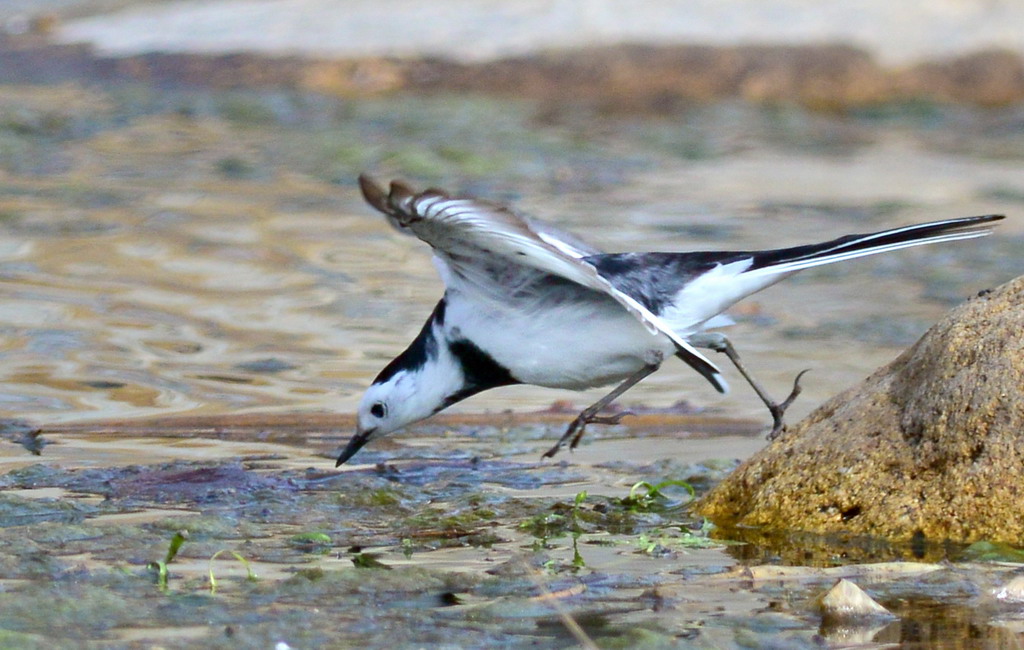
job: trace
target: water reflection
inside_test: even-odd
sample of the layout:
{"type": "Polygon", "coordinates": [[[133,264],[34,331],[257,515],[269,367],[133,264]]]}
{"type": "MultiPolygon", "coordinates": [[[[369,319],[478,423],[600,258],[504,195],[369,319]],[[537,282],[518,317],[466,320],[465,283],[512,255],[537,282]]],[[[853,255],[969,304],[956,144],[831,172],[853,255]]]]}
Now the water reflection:
{"type": "MultiPolygon", "coordinates": [[[[367,381],[414,336],[441,290],[424,245],[391,231],[359,201],[350,177],[339,186],[268,160],[275,136],[215,120],[160,115],[142,118],[56,147],[67,167],[40,175],[9,164],[0,177],[0,407],[9,415],[43,420],[265,409],[352,410],[367,381]],[[238,173],[232,160],[252,161],[253,173],[238,173]]],[[[558,222],[611,249],[746,248],[785,245],[917,220],[1019,208],[1021,163],[931,154],[898,139],[819,156],[758,145],[710,158],[636,165],[628,182],[595,187],[587,184],[554,193],[549,185],[521,182],[519,207],[558,222]],[[984,188],[1011,188],[994,196],[984,188]],[[899,182],[884,181],[897,168],[899,182]]],[[[959,297],[1014,276],[998,259],[1020,249],[1019,227],[1008,222],[1000,239],[963,243],[942,251],[905,251],[889,258],[808,273],[739,307],[732,336],[752,367],[780,391],[803,367],[816,369],[793,413],[794,418],[891,358],[947,308],[926,296],[931,287],[959,297]]],[[[761,418],[760,406],[741,388],[721,400],[681,366],[663,370],[625,400],[665,406],[684,398],[699,406],[718,406],[735,415],[761,418]]],[[[592,396],[518,386],[478,396],[463,409],[537,408],[565,398],[581,404],[592,396]]],[[[448,184],[457,189],[474,184],[454,175],[448,184]]]]}

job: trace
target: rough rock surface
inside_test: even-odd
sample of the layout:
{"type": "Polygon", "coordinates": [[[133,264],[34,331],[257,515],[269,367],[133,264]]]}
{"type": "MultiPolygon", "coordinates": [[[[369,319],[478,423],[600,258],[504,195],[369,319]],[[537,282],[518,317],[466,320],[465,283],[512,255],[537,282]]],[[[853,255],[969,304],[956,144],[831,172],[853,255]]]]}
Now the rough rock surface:
{"type": "Polygon", "coordinates": [[[698,511],[719,524],[761,527],[765,529],[873,535],[898,540],[921,538],[970,542],[983,539],[1024,545],[1024,275],[953,310],[909,350],[857,386],[834,397],[741,466],[697,505],[698,511]]]}

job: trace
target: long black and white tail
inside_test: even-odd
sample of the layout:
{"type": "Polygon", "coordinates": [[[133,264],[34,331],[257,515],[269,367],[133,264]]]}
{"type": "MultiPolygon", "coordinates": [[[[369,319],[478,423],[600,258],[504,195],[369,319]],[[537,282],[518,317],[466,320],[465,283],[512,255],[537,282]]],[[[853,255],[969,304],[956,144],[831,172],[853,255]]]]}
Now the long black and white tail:
{"type": "Polygon", "coordinates": [[[752,264],[743,272],[752,276],[759,274],[785,274],[813,267],[914,246],[979,237],[989,234],[992,230],[987,224],[1003,219],[1004,215],[986,215],[945,220],[903,227],[874,233],[848,235],[823,243],[759,252],[754,254],[752,264]]]}
{"type": "Polygon", "coordinates": [[[987,215],[946,220],[909,226],[874,233],[848,235],[827,242],[779,249],[759,251],[732,251],[668,254],[664,259],[675,266],[687,279],[661,316],[678,332],[698,332],[710,325],[712,318],[740,300],[765,288],[803,269],[914,246],[979,237],[990,234],[990,223],[1003,219],[1003,215],[987,215]]]}

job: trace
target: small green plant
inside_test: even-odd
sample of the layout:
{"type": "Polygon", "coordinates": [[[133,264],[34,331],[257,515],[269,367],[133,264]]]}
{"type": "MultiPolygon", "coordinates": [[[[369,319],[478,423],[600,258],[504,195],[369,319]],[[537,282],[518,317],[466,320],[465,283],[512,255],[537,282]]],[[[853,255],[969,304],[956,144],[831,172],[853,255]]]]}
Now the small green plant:
{"type": "Polygon", "coordinates": [[[695,489],[688,483],[681,480],[666,480],[655,484],[645,481],[639,481],[632,486],[627,497],[620,500],[621,505],[631,510],[638,511],[658,511],[668,510],[679,507],[687,503],[695,497],[695,489]],[[665,494],[664,490],[670,487],[681,487],[689,494],[689,499],[683,501],[671,497],[665,494]]]}
{"type": "Polygon", "coordinates": [[[217,582],[214,575],[213,566],[215,560],[223,553],[230,553],[236,559],[242,563],[247,572],[247,579],[255,582],[258,578],[247,559],[237,552],[229,549],[221,549],[212,555],[209,562],[209,569],[208,573],[210,589],[210,594],[216,594],[217,582]]]}
{"type": "Polygon", "coordinates": [[[550,538],[560,537],[566,533],[568,519],[566,516],[553,512],[544,512],[533,516],[519,524],[519,528],[527,532],[534,537],[543,542],[550,538]]]}
{"type": "Polygon", "coordinates": [[[646,534],[641,534],[637,539],[635,543],[639,553],[647,555],[651,555],[661,546],[660,542],[651,538],[646,534]]]}
{"type": "Polygon", "coordinates": [[[328,552],[333,544],[332,540],[329,535],[321,532],[305,532],[291,536],[288,541],[290,545],[307,552],[314,553],[324,553],[328,552]]]}
{"type": "Polygon", "coordinates": [[[579,551],[578,544],[579,538],[583,532],[579,519],[579,508],[586,499],[588,495],[586,491],[582,491],[576,494],[573,507],[570,513],[570,520],[572,528],[571,537],[572,537],[573,557],[572,566],[578,569],[585,567],[586,563],[579,551]]]}
{"type": "Polygon", "coordinates": [[[578,545],[579,535],[578,533],[574,533],[572,539],[573,557],[572,566],[577,569],[586,567],[586,562],[580,553],[578,545]]]}
{"type": "Polygon", "coordinates": [[[147,565],[147,569],[154,572],[156,583],[160,592],[166,592],[168,589],[168,570],[167,565],[173,561],[184,542],[188,539],[189,534],[187,530],[180,530],[173,535],[164,559],[151,562],[147,565]]]}
{"type": "Polygon", "coordinates": [[[706,522],[698,531],[669,529],[671,530],[655,529],[638,536],[634,543],[638,553],[653,556],[661,556],[670,555],[676,551],[684,551],[688,549],[716,548],[732,544],[732,542],[715,540],[708,537],[711,525],[706,522]]]}
{"type": "MultiPolygon", "coordinates": [[[[536,538],[532,547],[535,552],[539,552],[548,547],[548,540],[570,534],[572,542],[573,554],[572,566],[576,568],[585,567],[586,563],[579,551],[579,539],[585,531],[581,514],[581,507],[588,497],[587,491],[581,491],[575,495],[572,506],[568,507],[561,504],[554,506],[567,513],[547,512],[534,516],[520,524],[520,528],[527,531],[536,538]]],[[[553,560],[550,566],[554,566],[553,560]]]]}
{"type": "Polygon", "coordinates": [[[579,515],[579,509],[588,496],[587,491],[581,491],[575,495],[573,506],[569,518],[573,532],[578,534],[581,530],[579,515]]]}
{"type": "Polygon", "coordinates": [[[1005,562],[1020,563],[1024,562],[1024,551],[1004,543],[997,543],[986,541],[980,541],[972,544],[963,550],[959,559],[976,562],[1005,562]]]}
{"type": "Polygon", "coordinates": [[[367,569],[391,569],[392,567],[378,560],[379,554],[362,552],[352,555],[351,560],[356,568],[367,569]]]}

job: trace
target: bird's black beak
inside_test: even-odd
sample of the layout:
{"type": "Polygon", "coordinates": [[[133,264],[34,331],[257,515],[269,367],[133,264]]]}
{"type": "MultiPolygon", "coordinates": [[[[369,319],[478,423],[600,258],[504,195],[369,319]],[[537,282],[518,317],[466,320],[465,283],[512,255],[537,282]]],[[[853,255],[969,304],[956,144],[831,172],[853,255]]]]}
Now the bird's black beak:
{"type": "Polygon", "coordinates": [[[373,428],[365,431],[357,430],[356,434],[351,439],[339,456],[336,463],[336,467],[339,467],[347,461],[359,451],[370,439],[376,428],[373,428]]]}

